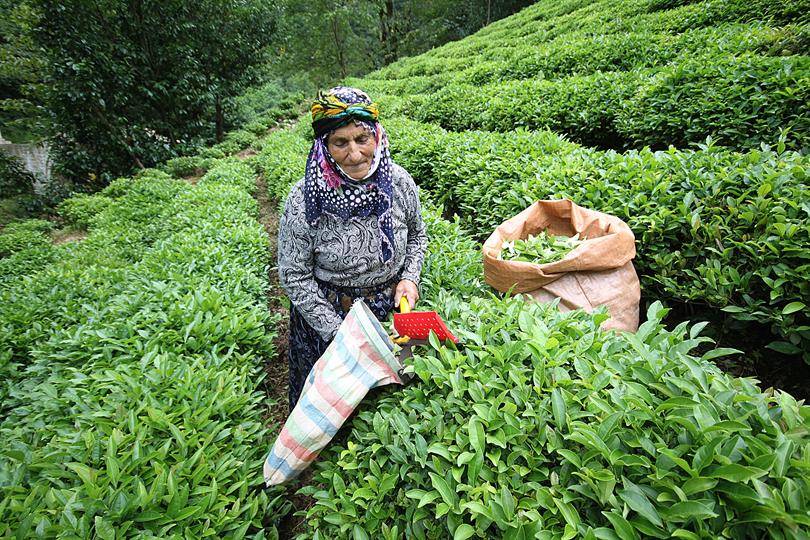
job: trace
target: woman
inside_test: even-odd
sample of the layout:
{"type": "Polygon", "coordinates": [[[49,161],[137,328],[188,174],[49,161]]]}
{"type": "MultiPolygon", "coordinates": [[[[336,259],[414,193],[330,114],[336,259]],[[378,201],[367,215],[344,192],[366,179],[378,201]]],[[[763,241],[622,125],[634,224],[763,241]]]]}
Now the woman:
{"type": "Polygon", "coordinates": [[[362,298],[382,322],[405,295],[413,306],[419,298],[418,286],[427,240],[417,188],[410,175],[391,160],[386,132],[378,121],[378,108],[363,91],[347,87],[336,87],[325,93],[320,92],[311,109],[314,140],[307,160],[304,178],[292,188],[279,224],[278,265],[281,284],[290,298],[289,390],[290,410],[295,406],[311,367],[325,351],[355,299],[362,298]]]}

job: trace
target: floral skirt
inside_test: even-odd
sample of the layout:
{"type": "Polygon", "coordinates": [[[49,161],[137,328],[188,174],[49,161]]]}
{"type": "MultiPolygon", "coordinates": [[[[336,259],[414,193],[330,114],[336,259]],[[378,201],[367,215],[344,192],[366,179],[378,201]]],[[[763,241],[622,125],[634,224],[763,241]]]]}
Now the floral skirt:
{"type": "MultiPolygon", "coordinates": [[[[295,307],[291,305],[290,314],[289,341],[289,394],[290,410],[291,412],[298,400],[306,380],[313,365],[325,352],[330,342],[324,341],[316,331],[307,323],[305,319],[295,307]]],[[[319,288],[329,303],[333,306],[341,318],[345,318],[355,300],[362,298],[377,318],[383,323],[394,309],[394,294],[399,277],[387,283],[371,288],[339,287],[324,282],[318,281],[319,288]]]]}

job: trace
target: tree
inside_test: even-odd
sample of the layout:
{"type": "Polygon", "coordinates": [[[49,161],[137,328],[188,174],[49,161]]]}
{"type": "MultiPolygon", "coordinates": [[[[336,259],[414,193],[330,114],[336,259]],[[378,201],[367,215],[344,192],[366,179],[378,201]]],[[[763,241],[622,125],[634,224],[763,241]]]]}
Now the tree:
{"type": "Polygon", "coordinates": [[[271,62],[271,70],[280,76],[303,72],[308,73],[314,86],[328,86],[348,76],[358,76],[392,62],[401,57],[419,54],[431,48],[473,33],[491,21],[507,16],[532,3],[532,0],[505,0],[493,3],[489,0],[442,0],[431,2],[421,2],[413,0],[315,0],[308,2],[283,0],[278,2],[279,24],[272,47],[275,53],[271,62]]]}
{"type": "Polygon", "coordinates": [[[273,8],[268,0],[126,0],[30,0],[42,16],[33,31],[35,39],[46,55],[47,65],[45,100],[57,133],[54,145],[56,167],[65,175],[81,183],[103,182],[137,168],[150,166],[222,134],[224,123],[222,101],[241,92],[253,79],[254,68],[265,60],[264,52],[274,29],[273,8]]]}
{"type": "Polygon", "coordinates": [[[0,0],[0,124],[3,136],[14,142],[26,142],[44,137],[47,132],[46,116],[39,102],[37,93],[42,81],[45,66],[44,59],[31,38],[30,29],[36,22],[38,16],[27,1],[0,0]]]}
{"type": "Polygon", "coordinates": [[[379,41],[377,29],[377,2],[364,0],[314,0],[310,2],[299,2],[291,0],[279,1],[279,22],[273,45],[272,70],[279,76],[285,76],[306,71],[314,87],[328,85],[341,78],[362,74],[381,65],[382,60],[379,56],[379,41]]]}

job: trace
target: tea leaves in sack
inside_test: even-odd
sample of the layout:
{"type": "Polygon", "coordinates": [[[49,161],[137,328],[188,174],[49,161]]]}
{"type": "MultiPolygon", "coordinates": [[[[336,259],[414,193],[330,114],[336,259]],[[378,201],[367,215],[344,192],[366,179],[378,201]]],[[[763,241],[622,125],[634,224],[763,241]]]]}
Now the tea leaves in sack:
{"type": "Polygon", "coordinates": [[[526,240],[519,239],[503,242],[503,248],[498,258],[503,260],[518,261],[541,264],[560,260],[584,241],[579,239],[579,234],[570,237],[563,235],[553,235],[544,230],[537,235],[530,234],[526,240]]]}

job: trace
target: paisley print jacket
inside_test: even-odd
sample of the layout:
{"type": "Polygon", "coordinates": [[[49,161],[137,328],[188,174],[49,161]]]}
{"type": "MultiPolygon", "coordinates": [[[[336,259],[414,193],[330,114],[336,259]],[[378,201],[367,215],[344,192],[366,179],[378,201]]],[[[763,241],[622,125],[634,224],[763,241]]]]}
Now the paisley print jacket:
{"type": "MultiPolygon", "coordinates": [[[[378,219],[374,216],[353,218],[346,222],[327,214],[322,215],[316,227],[311,227],[306,220],[303,179],[293,187],[286,202],[279,226],[278,253],[278,267],[281,284],[291,301],[308,323],[325,340],[330,341],[343,321],[321,292],[316,280],[340,287],[374,287],[396,278],[407,279],[418,284],[428,240],[421,212],[418,190],[411,176],[402,167],[393,164],[393,196],[392,213],[395,245],[393,257],[384,262],[380,258],[381,243],[378,219]]],[[[344,189],[347,198],[365,196],[360,190],[344,189]]]]}

